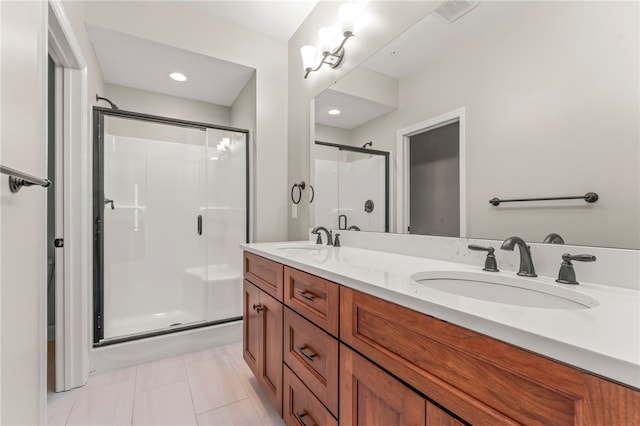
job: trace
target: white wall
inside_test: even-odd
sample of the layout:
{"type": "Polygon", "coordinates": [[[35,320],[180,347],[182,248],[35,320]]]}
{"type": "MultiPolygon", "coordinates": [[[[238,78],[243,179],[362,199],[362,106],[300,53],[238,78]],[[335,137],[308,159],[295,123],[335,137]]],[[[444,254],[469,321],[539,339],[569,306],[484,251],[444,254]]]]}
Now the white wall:
{"type": "Polygon", "coordinates": [[[256,82],[255,171],[256,193],[255,214],[255,241],[271,241],[287,239],[287,205],[286,168],[278,166],[284,164],[287,153],[286,131],[287,121],[287,51],[286,43],[256,33],[234,24],[201,14],[172,2],[89,2],[85,5],[87,22],[102,27],[251,67],[256,69],[256,82]]]}
{"type": "MultiPolygon", "coordinates": [[[[311,73],[305,80],[300,55],[300,47],[307,44],[314,44],[317,40],[317,32],[322,26],[330,25],[338,19],[339,2],[320,2],[292,37],[289,42],[288,88],[289,92],[288,113],[288,191],[295,182],[308,181],[310,174],[310,141],[315,139],[313,124],[310,119],[310,103],[314,97],[353,69],[365,59],[385,45],[438,6],[440,2],[385,1],[368,3],[361,17],[355,36],[347,41],[345,58],[340,66],[334,69],[324,66],[319,72],[311,73]]],[[[288,218],[289,240],[306,239],[308,234],[309,220],[309,204],[299,203],[296,219],[288,218]]]]}
{"type": "Polygon", "coordinates": [[[231,107],[230,121],[229,125],[233,127],[249,130],[252,132],[256,130],[256,110],[257,106],[256,97],[256,75],[254,73],[240,93],[238,95],[231,107]]]}
{"type": "Polygon", "coordinates": [[[518,13],[510,20],[485,33],[400,82],[400,110],[352,131],[355,140],[375,139],[376,148],[396,152],[396,130],[462,107],[466,107],[467,127],[467,235],[479,238],[498,238],[519,235],[532,241],[541,241],[548,232],[560,232],[567,243],[619,247],[640,247],[640,166],[640,131],[638,2],[540,2],[518,13]],[[602,198],[592,206],[574,201],[562,204],[568,208],[493,208],[487,201],[492,198],[580,195],[589,191],[597,192],[602,198]]]}
{"type": "MultiPolygon", "coordinates": [[[[226,126],[230,125],[231,111],[229,107],[168,95],[107,83],[103,95],[116,104],[121,110],[130,111],[166,117],[226,126]]],[[[108,107],[107,102],[102,102],[97,105],[108,107]]]]}
{"type": "Polygon", "coordinates": [[[335,83],[331,89],[340,92],[390,106],[397,107],[399,100],[399,81],[395,78],[381,74],[362,68],[356,68],[335,83]]]}
{"type": "Polygon", "coordinates": [[[103,102],[97,103],[95,97],[96,93],[104,97],[105,89],[104,80],[84,23],[85,11],[85,2],[73,0],[62,0],[63,6],[81,50],[87,63],[87,91],[88,101],[90,105],[98,105],[105,106],[103,102]]]}
{"type": "MultiPolygon", "coordinates": [[[[46,415],[44,401],[46,346],[45,324],[46,266],[46,190],[39,187],[23,188],[17,195],[9,192],[7,175],[0,175],[0,229],[2,241],[0,253],[0,423],[4,425],[28,425],[43,424],[46,415]]],[[[47,2],[0,2],[0,59],[1,69],[0,90],[2,102],[0,109],[0,160],[2,164],[41,177],[46,176],[46,138],[47,2]]]]}
{"type": "MultiPolygon", "coordinates": [[[[315,125],[315,140],[325,142],[347,145],[352,145],[351,130],[334,127],[322,125],[315,125]]],[[[313,140],[311,143],[315,145],[313,140]]],[[[314,154],[313,158],[317,158],[314,154]]],[[[313,148],[310,149],[313,151],[313,148]]]]}

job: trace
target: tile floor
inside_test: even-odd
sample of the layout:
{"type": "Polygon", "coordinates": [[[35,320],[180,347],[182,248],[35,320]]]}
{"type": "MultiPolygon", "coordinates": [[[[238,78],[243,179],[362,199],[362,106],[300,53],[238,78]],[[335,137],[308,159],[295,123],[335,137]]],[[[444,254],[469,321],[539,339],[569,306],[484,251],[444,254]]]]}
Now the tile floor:
{"type": "Polygon", "coordinates": [[[62,393],[48,393],[48,425],[163,425],[179,426],[186,425],[246,425],[267,426],[284,424],[259,387],[255,378],[242,358],[242,343],[228,345],[147,363],[89,377],[87,386],[62,393]]]}

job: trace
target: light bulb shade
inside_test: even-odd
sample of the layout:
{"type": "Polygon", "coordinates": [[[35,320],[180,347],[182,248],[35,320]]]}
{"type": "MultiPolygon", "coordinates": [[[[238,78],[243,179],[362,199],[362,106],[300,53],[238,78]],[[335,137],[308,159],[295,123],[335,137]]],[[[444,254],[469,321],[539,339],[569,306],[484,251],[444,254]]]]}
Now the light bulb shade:
{"type": "Polygon", "coordinates": [[[322,27],[319,31],[319,44],[321,52],[332,52],[335,47],[335,43],[337,32],[334,27],[322,27]]]}
{"type": "Polygon", "coordinates": [[[306,45],[301,47],[301,52],[303,67],[306,71],[308,69],[313,69],[315,65],[316,53],[316,48],[311,45],[306,45]]]}
{"type": "Polygon", "coordinates": [[[355,31],[355,20],[358,10],[358,6],[354,3],[345,3],[339,7],[339,12],[343,34],[349,32],[353,34],[355,31]]]}

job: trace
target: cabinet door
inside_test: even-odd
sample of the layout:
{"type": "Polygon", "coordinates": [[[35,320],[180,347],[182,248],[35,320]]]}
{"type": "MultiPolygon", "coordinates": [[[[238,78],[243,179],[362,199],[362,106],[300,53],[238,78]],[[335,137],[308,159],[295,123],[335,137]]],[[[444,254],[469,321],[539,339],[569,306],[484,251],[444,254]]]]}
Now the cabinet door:
{"type": "Polygon", "coordinates": [[[375,426],[401,425],[426,426],[426,400],[402,383],[344,345],[340,345],[340,423],[350,425],[375,426]]]}
{"type": "Polygon", "coordinates": [[[259,306],[260,300],[260,290],[245,279],[243,285],[243,358],[253,372],[254,376],[259,377],[260,341],[261,341],[260,332],[260,314],[253,306],[259,306]]]}
{"type": "Polygon", "coordinates": [[[283,319],[282,304],[275,299],[261,291],[260,296],[260,326],[262,337],[261,341],[260,362],[261,372],[260,370],[259,380],[268,397],[280,415],[282,415],[282,393],[283,359],[282,351],[283,345],[283,319]]]}
{"type": "Polygon", "coordinates": [[[426,403],[426,426],[464,426],[464,424],[456,418],[432,403],[428,401],[426,403]]]}

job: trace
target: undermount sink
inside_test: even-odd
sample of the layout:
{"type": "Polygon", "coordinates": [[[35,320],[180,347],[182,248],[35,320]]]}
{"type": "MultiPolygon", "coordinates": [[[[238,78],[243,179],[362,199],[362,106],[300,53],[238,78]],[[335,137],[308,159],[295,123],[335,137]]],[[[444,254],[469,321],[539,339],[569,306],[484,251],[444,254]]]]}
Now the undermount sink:
{"type": "Polygon", "coordinates": [[[322,251],[327,249],[327,246],[321,245],[299,243],[301,244],[287,244],[280,246],[276,247],[276,250],[291,253],[302,253],[307,252],[311,253],[315,252],[318,253],[322,251]]]}
{"type": "Polygon", "coordinates": [[[557,284],[548,283],[537,280],[501,274],[445,271],[430,271],[413,274],[411,278],[418,284],[433,289],[462,297],[519,306],[554,309],[585,309],[597,306],[598,302],[593,298],[572,289],[564,288],[557,284]]]}

